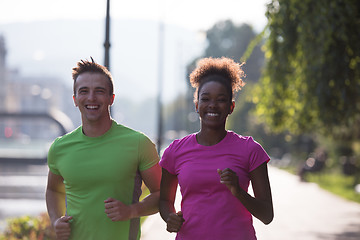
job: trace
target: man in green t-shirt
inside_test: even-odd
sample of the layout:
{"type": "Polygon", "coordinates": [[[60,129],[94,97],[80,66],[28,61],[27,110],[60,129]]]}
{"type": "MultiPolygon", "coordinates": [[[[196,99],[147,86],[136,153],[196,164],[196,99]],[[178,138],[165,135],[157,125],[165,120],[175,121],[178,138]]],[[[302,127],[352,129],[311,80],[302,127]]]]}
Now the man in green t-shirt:
{"type": "Polygon", "coordinates": [[[98,64],[92,59],[79,61],[73,69],[74,91],[73,100],[81,115],[82,125],[73,131],[55,140],[49,149],[48,158],[49,173],[46,194],[47,209],[58,239],[94,240],[135,239],[140,239],[140,217],[158,212],[159,191],[160,187],[161,170],[158,164],[159,158],[154,144],[143,134],[115,122],[110,115],[110,107],[114,102],[113,83],[111,74],[105,67],[98,64]],[[146,185],[150,192],[148,196],[139,202],[142,182],[146,185]]]}

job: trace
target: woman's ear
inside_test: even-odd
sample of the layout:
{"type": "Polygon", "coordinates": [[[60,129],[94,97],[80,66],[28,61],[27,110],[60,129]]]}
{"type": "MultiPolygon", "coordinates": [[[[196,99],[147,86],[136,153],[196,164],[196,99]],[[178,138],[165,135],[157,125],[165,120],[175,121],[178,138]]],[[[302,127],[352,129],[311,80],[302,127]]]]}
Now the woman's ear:
{"type": "Polygon", "coordinates": [[[230,113],[231,115],[234,110],[235,106],[235,101],[232,101],[230,107],[229,115],[230,113]]]}

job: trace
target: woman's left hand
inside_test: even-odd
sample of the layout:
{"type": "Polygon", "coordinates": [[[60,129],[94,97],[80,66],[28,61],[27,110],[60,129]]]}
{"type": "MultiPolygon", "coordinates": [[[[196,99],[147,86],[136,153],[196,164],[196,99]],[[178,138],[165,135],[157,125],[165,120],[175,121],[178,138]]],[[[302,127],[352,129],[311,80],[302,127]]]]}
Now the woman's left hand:
{"type": "Polygon", "coordinates": [[[220,182],[226,185],[233,195],[238,198],[248,211],[254,216],[265,224],[269,224],[272,220],[274,216],[273,212],[273,208],[271,190],[268,175],[267,167],[266,161],[250,173],[250,178],[255,198],[240,187],[238,180],[238,177],[235,172],[228,168],[223,170],[217,169],[217,171],[220,177],[220,182]]]}
{"type": "Polygon", "coordinates": [[[237,174],[232,170],[228,168],[223,169],[225,170],[217,169],[217,171],[220,177],[220,183],[225,184],[235,197],[239,189],[239,185],[238,178],[237,174]]]}

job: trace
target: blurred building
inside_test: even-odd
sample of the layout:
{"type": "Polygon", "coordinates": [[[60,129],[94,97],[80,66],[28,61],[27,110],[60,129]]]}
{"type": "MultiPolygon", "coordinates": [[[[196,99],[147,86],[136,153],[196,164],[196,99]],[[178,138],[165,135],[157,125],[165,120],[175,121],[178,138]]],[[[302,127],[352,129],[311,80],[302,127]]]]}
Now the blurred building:
{"type": "MultiPolygon", "coordinates": [[[[6,57],[7,51],[4,37],[0,35],[0,112],[7,113],[53,114],[55,111],[60,119],[69,127],[73,122],[66,112],[74,108],[71,97],[72,91],[63,81],[55,76],[42,76],[40,72],[38,76],[22,76],[19,70],[13,69],[9,69],[6,64],[6,57]]],[[[6,137],[27,136],[32,139],[45,137],[52,138],[57,134],[55,133],[51,134],[52,131],[48,131],[55,126],[48,121],[36,119],[28,119],[20,123],[12,119],[0,119],[0,129],[4,129],[3,133],[0,132],[0,137],[6,137]]]]}

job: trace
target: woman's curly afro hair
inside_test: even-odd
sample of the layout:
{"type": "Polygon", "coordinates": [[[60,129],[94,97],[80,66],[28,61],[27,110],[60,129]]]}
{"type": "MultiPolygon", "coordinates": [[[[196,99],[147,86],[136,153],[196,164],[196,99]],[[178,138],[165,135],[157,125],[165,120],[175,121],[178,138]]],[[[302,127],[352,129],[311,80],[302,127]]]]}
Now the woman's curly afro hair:
{"type": "Polygon", "coordinates": [[[233,94],[241,89],[246,83],[241,79],[246,76],[245,75],[242,69],[243,63],[240,64],[235,62],[234,60],[226,57],[216,58],[208,57],[210,58],[204,58],[199,61],[196,68],[190,75],[190,82],[192,87],[196,88],[194,95],[194,100],[197,100],[199,91],[203,84],[210,79],[206,77],[217,75],[221,78],[216,78],[222,83],[228,88],[230,88],[230,94],[232,99],[233,94]]]}

